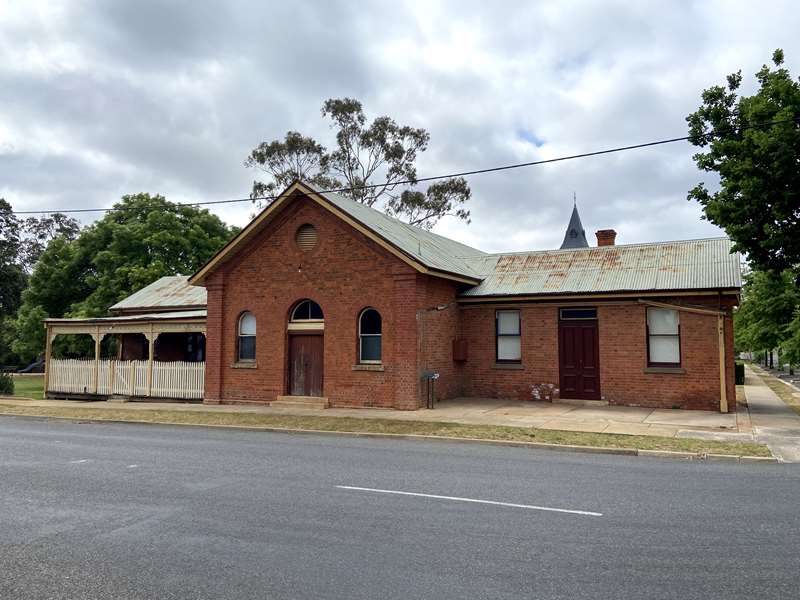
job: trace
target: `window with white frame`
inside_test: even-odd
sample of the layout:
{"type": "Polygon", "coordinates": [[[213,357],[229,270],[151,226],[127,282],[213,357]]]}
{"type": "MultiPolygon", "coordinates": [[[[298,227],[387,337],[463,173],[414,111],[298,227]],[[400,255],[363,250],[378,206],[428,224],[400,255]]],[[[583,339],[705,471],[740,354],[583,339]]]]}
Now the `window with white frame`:
{"type": "Polygon", "coordinates": [[[381,362],[382,319],[380,313],[376,310],[372,308],[367,308],[360,313],[359,320],[359,363],[376,364],[381,362]]]}
{"type": "Polygon", "coordinates": [[[520,310],[496,310],[496,358],[497,362],[521,362],[521,357],[520,310]]]}
{"type": "Polygon", "coordinates": [[[679,315],[678,310],[648,307],[647,312],[648,359],[648,366],[665,367],[679,367],[681,363],[680,346],[680,330],[679,315]]]}
{"type": "Polygon", "coordinates": [[[245,312],[240,315],[238,326],[238,361],[255,361],[256,336],[256,320],[254,315],[249,312],[245,312]]]}

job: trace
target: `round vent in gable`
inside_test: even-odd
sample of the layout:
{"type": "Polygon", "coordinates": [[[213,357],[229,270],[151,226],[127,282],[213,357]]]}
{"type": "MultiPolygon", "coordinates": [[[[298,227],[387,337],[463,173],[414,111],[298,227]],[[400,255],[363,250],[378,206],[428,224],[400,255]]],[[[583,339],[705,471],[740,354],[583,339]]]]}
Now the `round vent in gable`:
{"type": "Polygon", "coordinates": [[[297,229],[295,237],[295,240],[299,248],[304,251],[309,251],[315,247],[318,241],[318,236],[316,228],[310,224],[304,224],[297,229]]]}

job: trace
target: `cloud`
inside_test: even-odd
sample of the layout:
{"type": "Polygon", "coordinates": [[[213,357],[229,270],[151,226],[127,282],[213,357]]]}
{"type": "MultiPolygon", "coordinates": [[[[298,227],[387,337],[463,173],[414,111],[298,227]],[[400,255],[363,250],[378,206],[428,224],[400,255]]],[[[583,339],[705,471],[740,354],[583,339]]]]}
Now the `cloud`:
{"type": "MultiPolygon", "coordinates": [[[[247,153],[257,144],[296,129],[331,145],[331,131],[318,112],[325,98],[351,96],[361,99],[369,115],[389,114],[399,122],[429,129],[432,143],[417,165],[420,176],[543,159],[681,135],[686,131],[685,116],[699,105],[701,91],[741,68],[752,90],[753,74],[778,46],[785,49],[789,69],[799,72],[798,13],[790,2],[756,5],[746,2],[587,2],[501,3],[421,1],[400,6],[341,2],[250,3],[248,2],[33,2],[5,4],[0,11],[0,192],[17,210],[109,206],[123,194],[147,190],[181,202],[246,197],[256,173],[242,166],[247,153]]],[[[473,191],[471,225],[445,218],[435,230],[491,252],[558,247],[569,216],[575,191],[586,231],[614,227],[621,243],[720,235],[720,231],[702,219],[698,205],[686,201],[686,192],[699,181],[714,179],[694,168],[691,145],[677,144],[469,178],[473,191]]],[[[245,224],[253,208],[245,204],[213,209],[230,223],[245,224]]]]}

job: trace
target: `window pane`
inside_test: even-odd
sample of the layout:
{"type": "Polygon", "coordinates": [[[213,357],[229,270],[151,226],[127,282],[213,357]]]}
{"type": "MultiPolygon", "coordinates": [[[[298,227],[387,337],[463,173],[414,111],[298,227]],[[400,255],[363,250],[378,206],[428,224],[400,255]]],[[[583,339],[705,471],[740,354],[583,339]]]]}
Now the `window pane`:
{"type": "Polygon", "coordinates": [[[498,337],[497,342],[498,346],[497,351],[497,356],[498,360],[520,360],[521,356],[521,350],[520,337],[516,336],[511,336],[507,337],[498,337]]]}
{"type": "Polygon", "coordinates": [[[519,320],[519,311],[497,311],[497,330],[498,334],[508,334],[515,335],[520,333],[519,320]]]}
{"type": "Polygon", "coordinates": [[[293,313],[292,318],[293,321],[302,320],[308,320],[309,316],[309,301],[304,301],[298,304],[293,313]]]}
{"type": "Polygon", "coordinates": [[[381,334],[381,316],[375,309],[369,309],[362,312],[361,319],[360,330],[362,334],[381,334]]]}
{"type": "Polygon", "coordinates": [[[647,308],[647,314],[649,333],[654,334],[668,334],[677,335],[679,322],[678,317],[678,311],[670,309],[647,308]]]}
{"type": "Polygon", "coordinates": [[[240,335],[256,335],[256,320],[253,314],[248,312],[243,314],[240,319],[239,332],[240,335]]]}
{"type": "Polygon", "coordinates": [[[311,319],[315,320],[319,319],[320,320],[324,318],[320,306],[314,302],[309,300],[305,300],[296,306],[292,314],[291,321],[302,321],[311,319]]]}
{"type": "Polygon", "coordinates": [[[381,360],[381,336],[375,335],[377,336],[361,336],[361,355],[360,360],[365,361],[377,361],[381,360]]]}
{"type": "Polygon", "coordinates": [[[561,320],[582,319],[597,319],[597,310],[592,308],[588,309],[584,308],[585,309],[561,309],[561,320]]]}
{"type": "Polygon", "coordinates": [[[680,364],[679,337],[675,336],[650,336],[650,363],[663,363],[680,364]]]}
{"type": "Polygon", "coordinates": [[[255,346],[256,340],[255,336],[239,336],[239,360],[255,360],[255,346]]]}
{"type": "Polygon", "coordinates": [[[309,319],[323,319],[323,313],[320,306],[316,303],[312,301],[309,301],[309,319]]]}

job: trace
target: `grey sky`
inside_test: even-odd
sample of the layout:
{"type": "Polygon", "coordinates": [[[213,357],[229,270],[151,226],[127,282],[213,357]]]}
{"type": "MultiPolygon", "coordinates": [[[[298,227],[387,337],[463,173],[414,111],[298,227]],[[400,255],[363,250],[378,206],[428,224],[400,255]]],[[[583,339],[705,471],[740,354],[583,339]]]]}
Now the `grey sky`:
{"type": "MultiPolygon", "coordinates": [[[[782,46],[791,72],[800,73],[800,13],[794,2],[452,2],[386,3],[348,2],[122,1],[16,2],[0,2],[0,193],[18,210],[109,206],[123,194],[147,191],[181,202],[246,197],[255,174],[241,163],[255,145],[295,129],[330,144],[332,134],[318,112],[325,98],[350,96],[361,99],[370,118],[385,113],[402,123],[429,129],[431,146],[417,163],[420,176],[535,160],[686,134],[685,116],[698,106],[701,91],[741,68],[750,91],[754,72],[782,46]]],[[[469,178],[473,191],[471,225],[446,218],[435,231],[488,251],[558,248],[569,218],[574,190],[590,244],[597,228],[616,228],[619,244],[720,235],[720,230],[701,220],[698,206],[686,200],[686,191],[699,181],[714,181],[694,168],[689,144],[679,144],[469,178]]],[[[228,222],[244,225],[253,209],[245,203],[211,209],[228,222]]]]}

